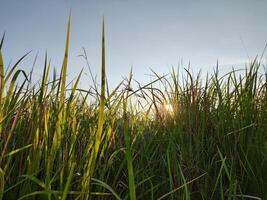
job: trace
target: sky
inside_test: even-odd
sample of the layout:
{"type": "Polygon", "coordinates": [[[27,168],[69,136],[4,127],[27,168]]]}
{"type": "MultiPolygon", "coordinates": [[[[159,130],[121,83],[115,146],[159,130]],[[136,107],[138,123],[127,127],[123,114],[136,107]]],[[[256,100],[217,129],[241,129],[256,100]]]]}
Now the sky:
{"type": "Polygon", "coordinates": [[[84,89],[88,88],[91,84],[85,60],[80,56],[85,48],[92,72],[100,78],[101,54],[101,22],[103,15],[105,19],[106,41],[106,59],[107,74],[110,85],[114,86],[121,81],[123,77],[128,76],[130,69],[133,69],[134,78],[144,83],[150,80],[151,69],[160,74],[168,74],[172,67],[187,66],[189,62],[194,73],[199,70],[211,72],[214,68],[218,59],[219,68],[222,73],[227,72],[233,66],[240,66],[262,53],[267,40],[267,28],[266,24],[267,14],[267,0],[262,0],[155,0],[0,0],[0,35],[6,32],[5,42],[2,50],[6,67],[11,62],[13,63],[28,51],[33,51],[19,67],[29,72],[36,54],[38,53],[38,59],[34,71],[34,79],[37,80],[41,77],[46,49],[53,68],[59,72],[62,65],[67,25],[67,19],[71,8],[71,27],[70,52],[68,70],[68,81],[72,80],[84,68],[84,73],[81,84],[84,89]]]}

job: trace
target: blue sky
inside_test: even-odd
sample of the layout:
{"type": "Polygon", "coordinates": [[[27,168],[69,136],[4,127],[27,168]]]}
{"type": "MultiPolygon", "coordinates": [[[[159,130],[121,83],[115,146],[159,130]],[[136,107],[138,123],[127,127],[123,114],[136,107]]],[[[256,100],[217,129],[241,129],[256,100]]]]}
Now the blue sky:
{"type": "MultiPolygon", "coordinates": [[[[177,66],[182,60],[185,66],[190,61],[193,70],[211,71],[215,65],[218,58],[221,72],[229,70],[233,65],[239,65],[261,54],[267,41],[267,28],[266,24],[267,14],[267,0],[201,0],[104,0],[0,0],[0,35],[6,30],[6,38],[3,50],[4,60],[7,65],[12,59],[13,63],[26,52],[32,50],[31,54],[20,66],[28,72],[31,68],[34,56],[38,51],[38,61],[34,73],[36,81],[41,76],[45,51],[47,50],[53,66],[59,73],[63,58],[68,13],[71,8],[72,12],[69,67],[69,80],[76,76],[83,67],[88,72],[83,59],[77,56],[82,53],[82,47],[86,49],[90,65],[94,74],[100,74],[101,20],[103,15],[105,16],[106,30],[106,50],[108,78],[113,86],[120,81],[123,76],[127,76],[132,65],[135,78],[142,82],[149,81],[150,67],[159,74],[168,73],[173,65],[177,66]]],[[[81,87],[86,88],[90,85],[90,78],[84,74],[81,87]]]]}

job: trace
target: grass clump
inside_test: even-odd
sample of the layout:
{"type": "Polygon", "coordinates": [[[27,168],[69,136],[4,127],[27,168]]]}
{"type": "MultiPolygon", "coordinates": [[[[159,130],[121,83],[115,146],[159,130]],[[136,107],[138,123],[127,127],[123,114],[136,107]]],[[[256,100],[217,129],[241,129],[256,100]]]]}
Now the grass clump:
{"type": "Polygon", "coordinates": [[[78,76],[72,87],[68,89],[66,80],[70,30],[70,18],[69,18],[65,51],[61,73],[58,79],[55,73],[53,78],[49,78],[50,66],[46,55],[42,79],[39,85],[32,85],[31,76],[18,68],[19,64],[29,54],[26,54],[6,72],[2,55],[3,38],[0,47],[0,140],[0,199],[148,199],[267,199],[267,176],[265,172],[267,168],[267,106],[266,83],[267,73],[257,59],[248,64],[240,74],[234,70],[223,76],[219,75],[218,68],[204,80],[201,74],[195,75],[186,69],[183,78],[173,70],[169,76],[160,76],[155,73],[156,79],[150,83],[133,88],[131,72],[128,80],[123,80],[114,90],[110,91],[106,80],[104,22],[103,26],[102,49],[101,87],[99,92],[96,83],[87,91],[77,88],[82,72],[78,76]],[[22,82],[17,82],[20,74],[22,82]],[[160,84],[160,88],[155,86],[156,82],[160,84]]]}

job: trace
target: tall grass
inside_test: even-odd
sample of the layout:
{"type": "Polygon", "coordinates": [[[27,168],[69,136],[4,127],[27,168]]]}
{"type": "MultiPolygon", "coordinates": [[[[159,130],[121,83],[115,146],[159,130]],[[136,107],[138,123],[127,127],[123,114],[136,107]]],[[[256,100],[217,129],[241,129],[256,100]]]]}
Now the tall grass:
{"type": "Polygon", "coordinates": [[[46,55],[44,61],[44,68],[42,78],[36,85],[31,80],[31,75],[18,68],[21,61],[27,58],[28,52],[7,70],[2,54],[4,39],[3,35],[0,46],[0,151],[0,199],[170,199],[267,199],[267,176],[265,172],[267,168],[267,141],[266,137],[267,123],[267,72],[257,58],[245,66],[242,72],[233,70],[224,75],[219,75],[219,65],[210,75],[195,74],[186,68],[182,75],[174,70],[167,76],[161,76],[153,72],[155,76],[154,80],[135,89],[132,83],[132,74],[111,91],[108,87],[106,76],[104,23],[102,27],[102,60],[100,92],[95,81],[89,91],[77,87],[83,72],[79,73],[71,88],[67,83],[67,67],[70,32],[70,19],[69,17],[63,64],[59,76],[50,77],[50,62],[46,55]],[[166,110],[166,103],[171,109],[166,110]],[[156,87],[156,83],[161,85],[156,87]]]}

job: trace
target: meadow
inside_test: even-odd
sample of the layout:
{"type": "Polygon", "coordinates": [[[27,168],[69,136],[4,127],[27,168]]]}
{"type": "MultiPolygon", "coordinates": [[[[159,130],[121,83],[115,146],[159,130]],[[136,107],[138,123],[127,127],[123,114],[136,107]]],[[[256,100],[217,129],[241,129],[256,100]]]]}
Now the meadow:
{"type": "Polygon", "coordinates": [[[110,90],[106,80],[104,22],[102,37],[102,53],[101,80],[100,87],[96,81],[88,91],[77,87],[83,72],[79,73],[75,81],[70,85],[67,79],[68,60],[70,29],[70,20],[69,18],[64,57],[60,75],[54,74],[50,77],[51,65],[46,55],[44,59],[42,79],[36,84],[32,83],[32,73],[28,74],[19,68],[21,60],[27,59],[27,53],[7,69],[4,63],[2,55],[4,39],[3,35],[0,45],[0,193],[0,199],[50,199],[115,199],[119,200],[178,199],[191,200],[210,199],[232,200],[239,199],[267,199],[267,87],[266,83],[267,71],[261,62],[262,58],[255,58],[240,71],[233,70],[220,76],[218,67],[208,75],[194,74],[190,69],[183,69],[179,73],[174,70],[166,77],[154,73],[155,79],[134,89],[132,73],[116,87],[110,90]]]}

